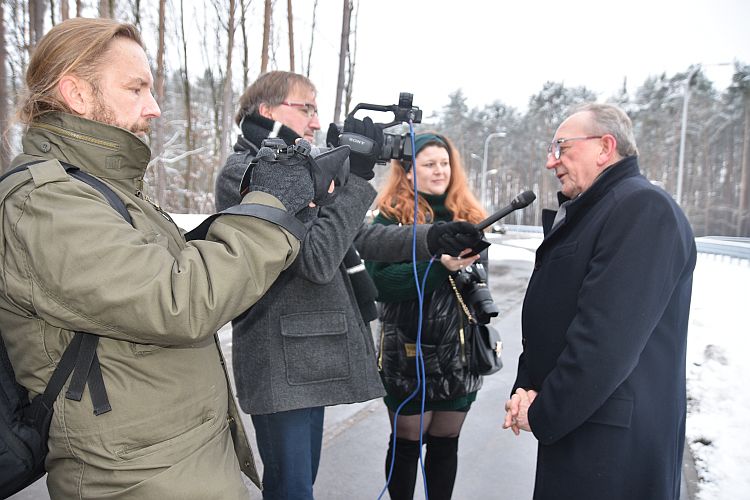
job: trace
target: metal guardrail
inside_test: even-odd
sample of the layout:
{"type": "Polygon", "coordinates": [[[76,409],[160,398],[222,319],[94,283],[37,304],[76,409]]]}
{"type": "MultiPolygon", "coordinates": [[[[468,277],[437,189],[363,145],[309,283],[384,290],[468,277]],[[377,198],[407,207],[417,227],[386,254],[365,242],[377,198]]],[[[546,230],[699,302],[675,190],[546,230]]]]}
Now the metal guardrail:
{"type": "MultiPolygon", "coordinates": [[[[712,236],[696,237],[696,246],[699,253],[703,253],[726,256],[734,258],[750,260],[750,238],[744,237],[712,236]]],[[[531,233],[542,233],[542,228],[538,226],[504,225],[506,232],[531,233]]],[[[495,242],[500,238],[487,236],[489,240],[495,242]]]]}
{"type": "Polygon", "coordinates": [[[715,236],[708,236],[696,238],[696,244],[698,252],[732,257],[734,258],[750,260],[750,238],[729,237],[715,236]]]}

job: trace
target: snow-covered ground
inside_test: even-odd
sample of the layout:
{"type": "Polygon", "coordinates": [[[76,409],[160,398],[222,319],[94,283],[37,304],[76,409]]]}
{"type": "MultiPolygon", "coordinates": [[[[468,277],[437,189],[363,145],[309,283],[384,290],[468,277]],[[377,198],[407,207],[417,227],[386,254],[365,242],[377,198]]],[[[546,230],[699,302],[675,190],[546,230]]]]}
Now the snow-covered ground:
{"type": "MultiPolygon", "coordinates": [[[[750,500],[750,476],[747,472],[750,461],[750,433],[745,429],[750,419],[750,392],[746,386],[750,376],[750,271],[750,261],[703,254],[699,254],[694,279],[687,354],[688,411],[686,443],[692,451],[699,481],[696,500],[750,500]]],[[[525,233],[515,239],[510,233],[501,238],[501,244],[493,244],[489,251],[491,260],[534,260],[534,251],[541,241],[541,234],[525,233]]],[[[187,230],[195,226],[206,216],[173,214],[176,223],[187,230]]]]}
{"type": "Polygon", "coordinates": [[[687,442],[693,452],[699,480],[697,500],[750,499],[750,477],[748,466],[750,462],[750,432],[746,429],[750,418],[750,394],[747,384],[750,379],[750,283],[750,263],[746,260],[700,254],[694,277],[687,360],[688,397],[687,442]]]}

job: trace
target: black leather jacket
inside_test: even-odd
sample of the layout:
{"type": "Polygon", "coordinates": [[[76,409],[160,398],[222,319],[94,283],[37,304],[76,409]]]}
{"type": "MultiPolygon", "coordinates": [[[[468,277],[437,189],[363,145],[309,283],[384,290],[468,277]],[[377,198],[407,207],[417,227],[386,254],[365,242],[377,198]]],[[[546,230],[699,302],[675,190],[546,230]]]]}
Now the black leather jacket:
{"type": "MultiPolygon", "coordinates": [[[[470,344],[468,340],[468,321],[458,302],[450,282],[447,278],[435,291],[425,296],[421,344],[425,365],[426,401],[442,401],[464,396],[481,388],[482,378],[469,372],[470,344]]],[[[382,380],[389,394],[402,399],[415,390],[417,383],[415,358],[416,340],[419,322],[419,304],[417,299],[399,302],[379,303],[381,323],[381,331],[378,361],[382,380]]],[[[486,267],[486,253],[482,259],[486,267]]]]}

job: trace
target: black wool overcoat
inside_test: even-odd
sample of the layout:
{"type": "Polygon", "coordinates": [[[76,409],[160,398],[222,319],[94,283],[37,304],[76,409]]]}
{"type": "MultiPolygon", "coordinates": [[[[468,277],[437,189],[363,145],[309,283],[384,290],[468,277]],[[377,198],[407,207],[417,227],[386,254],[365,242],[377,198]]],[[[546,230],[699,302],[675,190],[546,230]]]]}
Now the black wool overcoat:
{"type": "Polygon", "coordinates": [[[523,305],[522,322],[523,347],[515,386],[539,392],[529,411],[530,426],[539,443],[534,499],[539,500],[645,500],[678,500],[686,415],[685,359],[689,309],[696,252],[693,233],[683,212],[665,191],[651,184],[640,172],[636,156],[623,159],[605,171],[590,188],[568,205],[564,223],[549,231],[554,212],[545,213],[545,238],[537,251],[535,265],[523,305]]]}

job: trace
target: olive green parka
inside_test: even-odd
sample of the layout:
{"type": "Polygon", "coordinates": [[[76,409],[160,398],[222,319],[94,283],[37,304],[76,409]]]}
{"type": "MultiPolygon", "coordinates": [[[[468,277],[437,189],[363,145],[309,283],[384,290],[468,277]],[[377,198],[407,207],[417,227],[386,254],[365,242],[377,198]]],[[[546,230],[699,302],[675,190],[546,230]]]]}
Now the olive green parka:
{"type": "MultiPolygon", "coordinates": [[[[215,331],[255,303],[297,255],[299,242],[279,226],[248,216],[220,216],[211,226],[206,240],[188,242],[168,216],[142,196],[143,176],[151,155],[146,144],[126,130],[63,113],[52,113],[31,124],[23,139],[23,153],[15,159],[12,166],[47,159],[7,178],[0,186],[0,329],[18,380],[33,396],[43,391],[55,367],[76,330],[101,335],[97,351],[112,411],[95,417],[87,390],[80,402],[65,399],[65,387],[57,399],[50,429],[47,484],[52,498],[231,499],[249,497],[239,469],[259,485],[254,463],[240,419],[237,439],[233,440],[229,428],[236,412],[215,331]],[[68,175],[57,160],[73,164],[106,182],[124,202],[133,220],[133,227],[116,212],[98,191],[68,175]]],[[[242,200],[284,208],[276,197],[253,191],[242,200]]]]}

